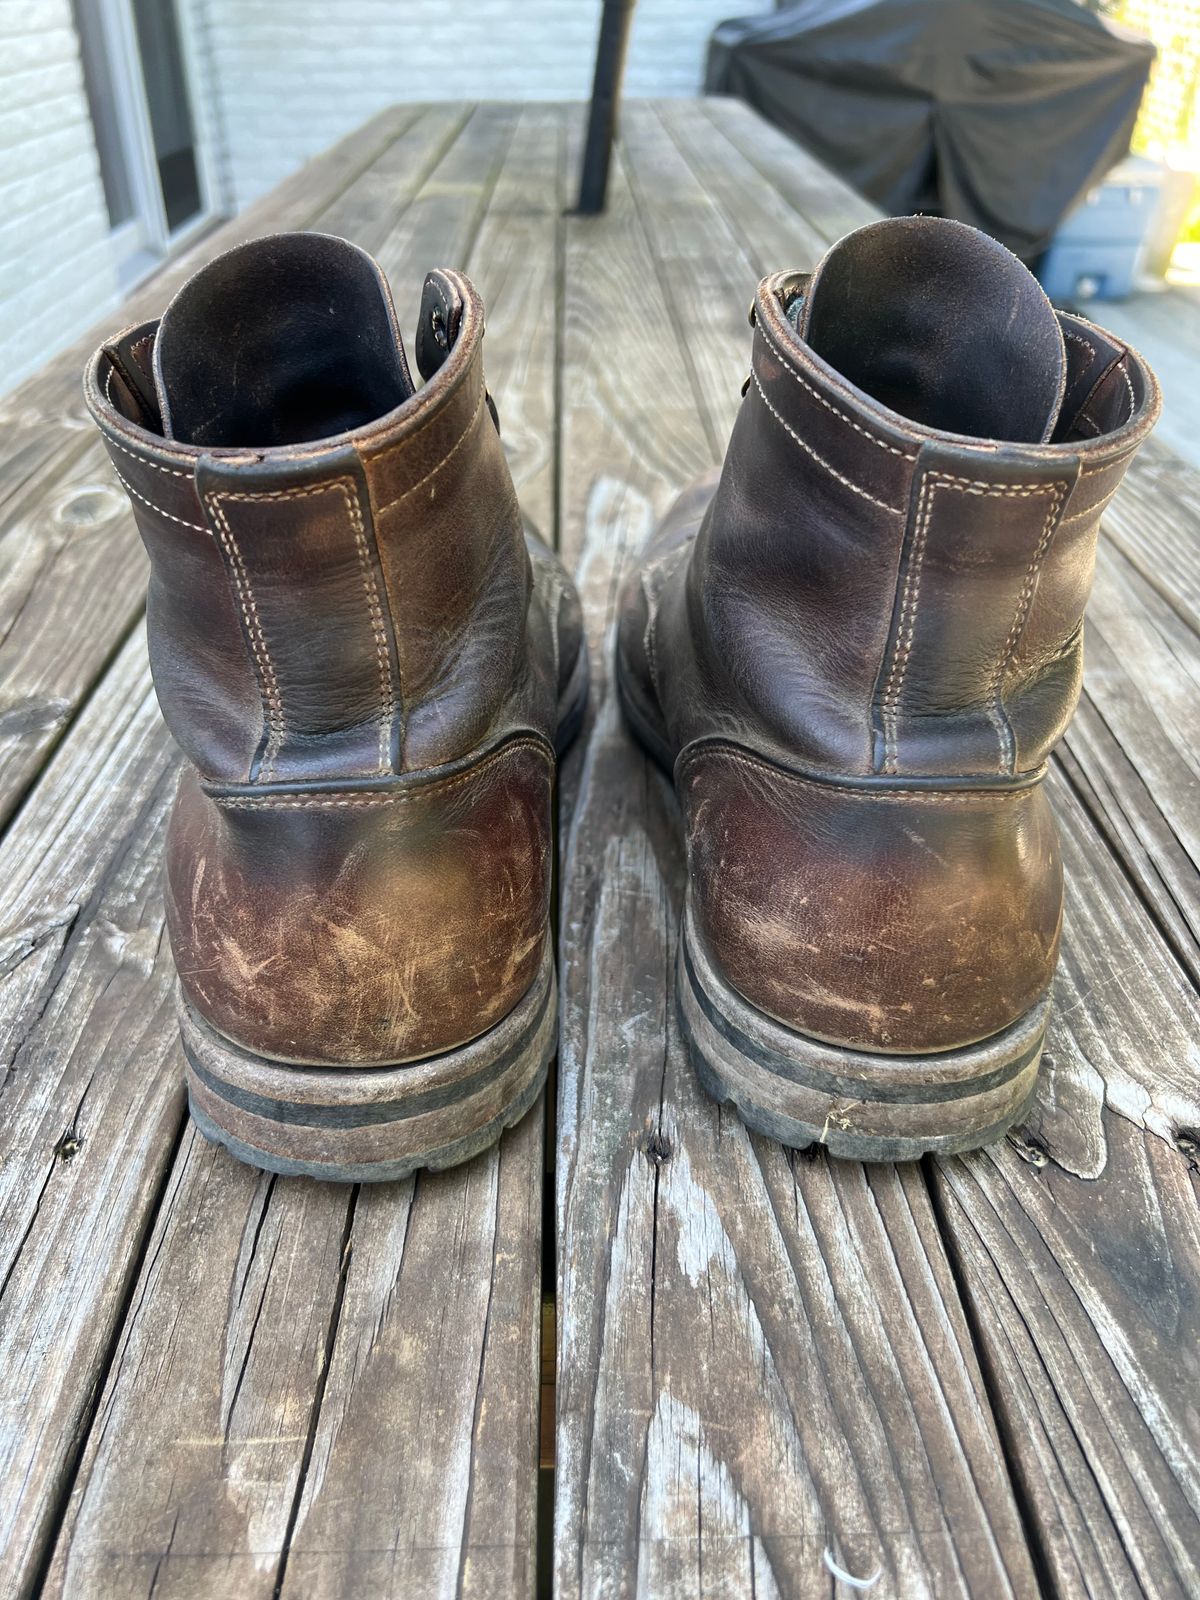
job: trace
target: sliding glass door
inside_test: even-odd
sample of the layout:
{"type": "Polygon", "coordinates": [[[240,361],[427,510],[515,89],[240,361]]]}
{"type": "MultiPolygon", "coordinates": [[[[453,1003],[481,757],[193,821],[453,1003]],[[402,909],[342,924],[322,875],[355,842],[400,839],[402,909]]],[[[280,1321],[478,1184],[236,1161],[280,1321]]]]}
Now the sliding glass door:
{"type": "Polygon", "coordinates": [[[198,137],[185,45],[174,0],[73,0],[85,81],[108,209],[122,277],[128,285],[149,271],[177,241],[212,214],[212,197],[198,137]]]}

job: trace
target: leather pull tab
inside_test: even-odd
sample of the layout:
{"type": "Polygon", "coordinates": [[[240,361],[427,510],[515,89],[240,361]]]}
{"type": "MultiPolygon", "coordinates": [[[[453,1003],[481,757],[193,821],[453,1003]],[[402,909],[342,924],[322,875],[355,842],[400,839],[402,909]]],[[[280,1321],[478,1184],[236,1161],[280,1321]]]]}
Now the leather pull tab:
{"type": "Polygon", "coordinates": [[[423,379],[428,381],[443,365],[458,337],[463,311],[463,299],[450,278],[436,269],[428,274],[424,285],[415,348],[417,365],[423,379]]]}
{"type": "Polygon", "coordinates": [[[117,408],[131,420],[138,422],[153,432],[162,433],[162,420],[153,375],[153,351],[158,323],[153,321],[126,330],[103,347],[110,361],[113,378],[107,397],[115,403],[119,394],[124,403],[117,408]]]}

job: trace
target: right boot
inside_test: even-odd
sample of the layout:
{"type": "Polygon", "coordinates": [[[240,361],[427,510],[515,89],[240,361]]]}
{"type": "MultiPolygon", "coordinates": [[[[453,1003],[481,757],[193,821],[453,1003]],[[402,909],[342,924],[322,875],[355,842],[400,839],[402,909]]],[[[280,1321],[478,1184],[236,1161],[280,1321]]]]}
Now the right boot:
{"type": "Polygon", "coordinates": [[[187,758],[167,835],[166,894],[191,1110],[202,1131],[255,1167],[349,1181],[388,1179],[465,1160],[498,1138],[538,1097],[555,1043],[556,1003],[550,920],[555,760],[583,719],[588,668],[577,595],[554,555],[523,525],[482,369],[483,305],[465,276],[437,270],[426,279],[415,349],[422,387],[411,378],[386,282],[374,261],[350,243],[314,233],[256,239],[206,265],[177,294],[160,321],[125,330],[89,362],[84,390],[149,552],[148,638],[155,685],[166,721],[187,758]]]}
{"type": "Polygon", "coordinates": [[[755,301],[752,369],[722,472],[689,490],[668,515],[622,595],[616,675],[627,720],[674,777],[686,831],[688,882],[677,989],[681,1027],[702,1083],[754,1127],[798,1148],[817,1142],[850,1159],[900,1159],[985,1145],[1022,1117],[1033,1095],[1059,944],[1063,901],[1062,854],[1044,783],[1047,760],[1080,696],[1084,607],[1091,583],[1100,515],[1158,414],[1158,386],[1137,354],[1088,322],[1054,310],[1026,268],[992,239],[948,220],[904,217],[868,226],[834,245],[812,277],[787,272],[763,281],[755,301]]]}

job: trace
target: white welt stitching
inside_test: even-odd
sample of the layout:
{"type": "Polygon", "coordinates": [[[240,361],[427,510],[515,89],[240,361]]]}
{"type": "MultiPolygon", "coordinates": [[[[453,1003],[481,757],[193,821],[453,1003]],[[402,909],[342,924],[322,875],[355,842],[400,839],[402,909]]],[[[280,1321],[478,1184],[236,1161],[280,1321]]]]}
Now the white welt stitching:
{"type": "Polygon", "coordinates": [[[191,471],[186,471],[168,468],[131,450],[114,438],[107,430],[101,429],[103,436],[108,444],[140,465],[165,475],[177,478],[192,479],[195,474],[191,471]]]}
{"type": "Polygon", "coordinates": [[[1086,350],[1090,359],[1094,361],[1096,356],[1095,347],[1085,338],[1078,334],[1064,330],[1064,335],[1065,339],[1080,345],[1086,350]]]}
{"type": "Polygon", "coordinates": [[[382,775],[390,770],[390,756],[391,728],[395,711],[395,703],[391,675],[387,636],[378,589],[367,543],[356,486],[348,479],[337,479],[337,486],[343,488],[357,548],[375,643],[382,699],[379,735],[379,770],[382,775]]]}
{"type": "Polygon", "coordinates": [[[1016,767],[1011,728],[1003,715],[1001,698],[1004,678],[1014,654],[1026,621],[1040,572],[1040,568],[1057,524],[1058,516],[1067,487],[1062,481],[1043,485],[1043,491],[1050,495],[1050,503],[1038,543],[1028,568],[1018,599],[1017,609],[992,683],[992,700],[989,714],[1000,737],[1001,749],[1000,771],[1004,772],[1005,766],[1016,767]]]}
{"type": "MultiPolygon", "coordinates": [[[[486,389],[481,387],[480,397],[467,423],[456,441],[431,470],[391,501],[379,508],[380,515],[388,511],[419,489],[445,467],[465,442],[470,434],[483,407],[486,397],[486,389]]],[[[371,458],[373,465],[387,459],[405,447],[409,441],[404,440],[371,458]]]]}
{"type": "Polygon", "coordinates": [[[1136,399],[1124,356],[1118,364],[1118,368],[1124,381],[1128,395],[1130,409],[1124,421],[1128,422],[1136,410],[1136,399]]]}
{"type": "Polygon", "coordinates": [[[902,510],[878,499],[840,473],[835,468],[808,445],[783,417],[768,398],[756,374],[751,373],[757,391],[770,412],[801,449],[834,478],[855,494],[886,511],[895,515],[902,515],[902,510]]]}
{"type": "Polygon", "coordinates": [[[219,501],[226,499],[287,498],[287,493],[273,493],[261,496],[229,493],[211,493],[205,497],[217,525],[218,536],[229,557],[236,591],[258,673],[267,724],[268,740],[258,776],[259,782],[269,780],[286,731],[286,727],[279,688],[244,560],[219,501]]]}
{"type": "Polygon", "coordinates": [[[933,501],[932,481],[936,475],[930,472],[923,478],[918,502],[916,526],[904,588],[891,669],[880,705],[884,728],[885,750],[884,772],[894,774],[898,766],[897,737],[897,710],[913,643],[919,599],[921,567],[925,551],[933,501]]]}
{"type": "Polygon", "coordinates": [[[1135,452],[1131,450],[1125,454],[1111,457],[1100,462],[1081,468],[1080,477],[1088,477],[1120,467],[1123,471],[1135,452]]]}
{"type": "Polygon", "coordinates": [[[915,529],[898,621],[892,662],[881,700],[884,741],[884,772],[892,776],[898,772],[898,732],[899,702],[913,646],[920,589],[921,567],[926,550],[935,492],[942,485],[961,493],[1000,498],[1050,497],[1050,506],[1018,598],[1017,610],[991,684],[987,713],[1000,745],[1000,773],[1014,756],[1011,732],[1001,708],[1002,683],[1024,626],[1042,563],[1055,528],[1066,485],[1060,481],[1029,486],[986,482],[935,471],[925,473],[918,499],[915,529]]]}
{"type": "Polygon", "coordinates": [[[514,740],[502,746],[465,771],[407,790],[352,795],[311,793],[299,796],[273,795],[246,797],[239,795],[212,795],[215,804],[225,809],[339,809],[355,807],[399,805],[418,802],[431,796],[440,796],[476,780],[493,766],[515,753],[530,753],[537,756],[549,772],[553,764],[549,751],[540,740],[525,738],[514,740]]]}
{"type": "Polygon", "coordinates": [[[906,451],[889,443],[861,425],[827,399],[797,371],[785,353],[781,351],[767,332],[765,325],[760,322],[758,326],[766,343],[780,361],[788,375],[824,407],[834,415],[879,448],[905,460],[916,460],[916,451],[906,451]]]}
{"type": "Polygon", "coordinates": [[[142,373],[149,381],[153,382],[153,375],[151,369],[142,358],[156,339],[156,330],[145,335],[130,346],[130,353],[131,357],[142,373]]]}
{"type": "Polygon", "coordinates": [[[207,527],[182,519],[148,499],[133,487],[114,464],[113,471],[129,495],[148,507],[158,515],[166,519],[188,528],[208,535],[210,531],[207,527]]]}

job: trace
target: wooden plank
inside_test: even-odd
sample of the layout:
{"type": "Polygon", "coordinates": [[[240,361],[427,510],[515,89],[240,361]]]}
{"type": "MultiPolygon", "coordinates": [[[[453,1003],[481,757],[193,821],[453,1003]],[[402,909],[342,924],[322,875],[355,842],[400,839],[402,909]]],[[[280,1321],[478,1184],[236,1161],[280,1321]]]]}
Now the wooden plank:
{"type": "Polygon", "coordinates": [[[665,779],[648,767],[621,726],[608,681],[615,592],[671,493],[713,458],[680,340],[698,329],[689,371],[714,394],[727,388],[733,364],[700,348],[721,320],[720,261],[741,272],[737,250],[651,114],[628,107],[606,217],[568,223],[563,391],[564,547],[578,562],[593,653],[594,722],[564,785],[575,794],[563,867],[561,1063],[557,1169],[560,1242],[556,1592],[564,1596],[601,1593],[827,1595],[836,1588],[830,1562],[895,1594],[1032,1593],[1035,1581],[963,1310],[921,1173],[792,1158],[771,1142],[751,1137],[701,1093],[677,1037],[672,989],[683,867],[678,814],[665,779]]]}
{"type": "Polygon", "coordinates": [[[1200,1468],[1196,1401],[1200,1380],[1196,1284],[1200,1273],[1196,1157],[1132,1127],[1122,1116],[1106,1110],[1100,1120],[1108,1159],[1100,1176],[1082,1180],[1053,1162],[1032,1165],[1006,1144],[937,1169],[945,1224],[989,1371],[991,1398],[1043,1557],[1044,1593],[1098,1596],[1191,1597],[1200,1587],[1200,1468]]]}
{"type": "Polygon", "coordinates": [[[400,328],[409,342],[417,324],[425,274],[431,266],[462,264],[481,226],[518,121],[518,107],[485,102],[471,109],[460,133],[430,173],[396,223],[379,244],[375,254],[390,283],[400,328]]]}
{"type": "Polygon", "coordinates": [[[1200,756],[1200,639],[1107,541],[1102,541],[1087,622],[1085,696],[1080,716],[1068,733],[1065,746],[1094,797],[1097,819],[1151,903],[1196,982],[1200,982],[1200,756]]]}
{"type": "MultiPolygon", "coordinates": [[[[698,103],[733,147],[741,152],[760,175],[792,204],[800,215],[830,243],[853,229],[879,218],[879,209],[821,163],[801,145],[739,101],[723,97],[711,97],[698,103]]],[[[710,166],[720,167],[724,158],[718,154],[705,168],[705,182],[710,166]]]]}
{"type": "MultiPolygon", "coordinates": [[[[750,261],[755,280],[780,270],[812,271],[831,242],[820,221],[814,221],[771,182],[765,182],[760,171],[724,130],[730,114],[725,102],[701,102],[683,99],[660,103],[654,107],[667,132],[705,193],[735,230],[738,249],[750,261]]],[[[875,213],[869,207],[846,227],[874,219],[875,213]]],[[[827,215],[824,205],[817,208],[818,219],[827,215]]],[[[743,309],[748,310],[753,284],[743,309]]],[[[828,174],[822,175],[821,184],[828,184],[828,174]]]]}
{"type": "Polygon", "coordinates": [[[941,1220],[988,1376],[989,1392],[1049,1593],[1181,1597],[1196,1593],[1200,1544],[1200,1371],[1197,1286],[1200,1279],[1196,1129],[1200,1127],[1200,1003],[1194,986],[1072,790],[1058,777],[1052,782],[1068,878],[1067,922],[1037,1110],[1008,1144],[934,1168],[941,1220]]]}
{"type": "MultiPolygon", "coordinates": [[[[542,1126],[535,1113],[491,1152],[457,1170],[364,1190],[258,1177],[187,1132],[74,1483],[45,1593],[77,1596],[161,1593],[183,1596],[508,1595],[531,1593],[538,1438],[538,1299],[542,1126]]],[[[390,272],[415,296],[429,264],[468,259],[496,178],[496,148],[510,148],[524,184],[538,179],[547,194],[539,249],[553,256],[558,151],[539,118],[490,112],[468,119],[414,199],[412,233],[400,221],[384,241],[390,272]]],[[[501,287],[499,325],[524,338],[522,316],[503,303],[522,283],[512,274],[501,287]]],[[[492,204],[512,204],[515,184],[502,173],[492,204]]],[[[373,215],[387,214],[375,185],[367,185],[373,215]]]]}
{"type": "Polygon", "coordinates": [[[1200,523],[1200,472],[1175,456],[1153,435],[1131,466],[1121,492],[1109,506],[1104,521],[1105,535],[1118,547],[1145,580],[1195,632],[1200,633],[1200,579],[1196,559],[1196,531],[1200,523]]]}
{"type": "Polygon", "coordinates": [[[99,442],[89,433],[67,434],[63,449],[47,459],[0,509],[0,788],[0,828],[6,822],[107,661],[132,626],[144,603],[147,565],[124,492],[116,482],[99,442]]]}
{"type": "MultiPolygon", "coordinates": [[[[6,820],[96,679],[136,620],[144,601],[146,564],[127,501],[81,401],[80,371],[94,344],[73,347],[68,371],[63,356],[23,387],[0,437],[23,441],[0,473],[0,826],[6,820]]],[[[383,115],[306,169],[308,187],[296,178],[205,240],[140,291],[132,307],[114,312],[95,341],[129,321],[159,312],[184,275],[227,246],[273,228],[313,225],[349,233],[369,250],[381,245],[467,118],[464,107],[446,106],[423,112],[399,109],[383,115]],[[358,170],[366,157],[379,152],[380,173],[358,170]]]]}
{"type": "Polygon", "coordinates": [[[1200,357],[1200,292],[1194,283],[1176,283],[1169,285],[1161,283],[1146,291],[1141,288],[1124,302],[1111,302],[1094,308],[1095,318],[1152,359],[1163,387],[1164,407],[1158,431],[1159,441],[1195,470],[1200,470],[1200,408],[1197,401],[1195,375],[1200,357]]]}
{"type": "Polygon", "coordinates": [[[568,120],[577,120],[575,108],[530,106],[522,112],[490,205],[472,249],[468,271],[484,299],[486,318],[484,360],[489,389],[496,401],[507,459],[524,512],[552,545],[557,542],[556,474],[558,349],[559,237],[565,187],[565,139],[568,120]]]}
{"type": "Polygon", "coordinates": [[[15,1597],[33,1592],[94,1397],[137,1265],[145,1231],[170,1161],[182,1113],[181,1069],[172,1000],[173,974],[162,931],[159,835],[174,785],[171,757],[146,675],[144,639],[131,638],[106,679],[107,693],[92,700],[0,847],[0,1025],[4,1042],[0,1105],[0,1592],[15,1597]]]}
{"type": "Polygon", "coordinates": [[[533,1594],[538,1433],[539,1292],[543,1119],[539,1107],[493,1150],[451,1173],[419,1176],[410,1215],[404,1207],[406,1185],[365,1190],[353,1217],[355,1250],[340,1312],[327,1386],[322,1394],[281,1593],[309,1600],[342,1600],[342,1596],[525,1596],[533,1594]]]}
{"type": "MultiPolygon", "coordinates": [[[[280,1183],[237,1164],[186,1127],[91,1433],[80,1480],[43,1594],[100,1595],[256,1595],[272,1593],[290,1520],[313,1414],[314,1395],[326,1370],[335,1308],[351,1265],[351,1193],[315,1183],[280,1183]],[[128,1505],[116,1511],[113,1493],[129,1494],[128,1505]],[[202,1492],[211,1483],[222,1484],[224,1493],[202,1492]],[[131,1416],[131,1395],[143,1401],[131,1416]]],[[[173,1087],[182,1066],[172,1039],[167,1062],[173,1087]]]]}

